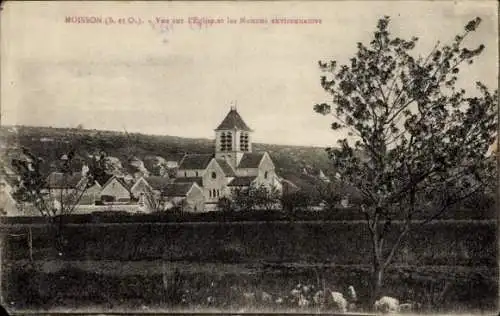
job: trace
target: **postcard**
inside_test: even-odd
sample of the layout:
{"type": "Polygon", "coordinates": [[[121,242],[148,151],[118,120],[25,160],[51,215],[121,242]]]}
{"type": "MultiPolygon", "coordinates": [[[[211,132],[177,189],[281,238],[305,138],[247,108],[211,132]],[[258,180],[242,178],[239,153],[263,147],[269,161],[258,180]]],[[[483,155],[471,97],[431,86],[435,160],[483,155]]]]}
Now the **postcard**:
{"type": "Polygon", "coordinates": [[[498,7],[495,1],[86,1],[5,1],[1,11],[0,170],[1,306],[14,315],[64,313],[132,314],[207,313],[239,315],[247,313],[354,314],[454,314],[497,313],[499,296],[498,233],[498,7]]]}

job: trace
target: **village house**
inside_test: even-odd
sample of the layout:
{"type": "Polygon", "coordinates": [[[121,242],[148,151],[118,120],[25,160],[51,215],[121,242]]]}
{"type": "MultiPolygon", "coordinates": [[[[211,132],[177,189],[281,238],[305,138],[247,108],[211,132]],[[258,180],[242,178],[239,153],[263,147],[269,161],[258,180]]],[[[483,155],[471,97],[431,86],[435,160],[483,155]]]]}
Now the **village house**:
{"type": "Polygon", "coordinates": [[[87,186],[87,177],[81,172],[70,174],[64,174],[60,172],[51,172],[46,180],[46,186],[43,190],[51,195],[51,199],[59,200],[63,197],[71,197],[71,201],[67,201],[70,203],[77,203],[83,205],[91,205],[95,204],[95,201],[99,199],[99,194],[101,190],[100,184],[96,181],[90,186],[87,186]]]}
{"type": "Polygon", "coordinates": [[[140,206],[144,206],[146,203],[146,199],[153,199],[158,201],[162,199],[162,192],[167,188],[171,181],[168,177],[152,176],[148,177],[140,177],[136,182],[131,188],[130,191],[133,198],[137,200],[140,206]]]}
{"type": "Polygon", "coordinates": [[[132,196],[130,188],[131,186],[122,179],[116,176],[113,176],[103,185],[99,195],[99,200],[106,204],[110,203],[115,204],[126,204],[131,202],[132,196]]]}
{"type": "Polygon", "coordinates": [[[183,182],[181,183],[172,183],[163,191],[163,195],[165,199],[165,209],[179,209],[180,211],[191,212],[203,212],[205,209],[205,199],[204,195],[203,190],[196,182],[183,182]]]}

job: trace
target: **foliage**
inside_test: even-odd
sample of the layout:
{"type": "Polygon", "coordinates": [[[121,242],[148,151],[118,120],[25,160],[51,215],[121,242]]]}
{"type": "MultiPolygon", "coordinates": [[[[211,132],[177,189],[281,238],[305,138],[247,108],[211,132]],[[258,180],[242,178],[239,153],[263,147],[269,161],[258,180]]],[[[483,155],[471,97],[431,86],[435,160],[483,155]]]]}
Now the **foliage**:
{"type": "Polygon", "coordinates": [[[172,207],[170,210],[171,212],[178,213],[182,213],[186,211],[186,209],[189,205],[189,204],[186,198],[182,198],[184,199],[176,200],[172,200],[171,203],[172,203],[172,207]]]}
{"type": "Polygon", "coordinates": [[[412,225],[412,219],[418,214],[426,217],[425,224],[440,216],[456,203],[483,190],[495,176],[494,161],[485,156],[495,138],[497,122],[497,91],[490,93],[484,84],[477,82],[478,96],[468,96],[465,90],[457,87],[458,76],[464,64],[471,64],[484,49],[484,44],[472,49],[464,47],[465,40],[474,32],[481,22],[480,17],[470,21],[462,32],[449,44],[438,43],[426,57],[415,57],[411,54],[418,41],[416,37],[406,40],[389,34],[389,17],[384,17],[378,22],[374,37],[369,46],[357,43],[357,52],[348,64],[337,67],[337,61],[319,62],[320,68],[325,74],[321,79],[321,85],[330,96],[333,106],[325,103],[315,105],[315,111],[325,115],[333,114],[332,130],[344,129],[348,131],[348,138],[339,140],[340,148],[330,148],[328,152],[332,162],[342,181],[356,188],[364,197],[363,211],[371,233],[375,294],[381,285],[384,270],[391,262],[402,241],[418,225],[412,225]],[[395,226],[391,224],[394,219],[401,219],[406,223],[397,230],[399,237],[390,246],[385,237],[395,226]]]}
{"type": "Polygon", "coordinates": [[[278,208],[280,201],[280,195],[279,191],[275,188],[269,188],[265,186],[261,185],[259,186],[251,186],[247,188],[239,188],[234,191],[233,196],[233,202],[236,208],[242,210],[248,210],[259,209],[270,210],[278,208]]]}
{"type": "Polygon", "coordinates": [[[219,199],[217,203],[217,209],[220,211],[225,212],[229,212],[234,210],[234,206],[232,200],[226,197],[223,197],[219,199]]]}
{"type": "Polygon", "coordinates": [[[298,209],[306,209],[309,204],[310,206],[311,199],[310,195],[301,190],[285,194],[281,197],[281,203],[283,207],[283,210],[289,212],[294,212],[298,209]]]}

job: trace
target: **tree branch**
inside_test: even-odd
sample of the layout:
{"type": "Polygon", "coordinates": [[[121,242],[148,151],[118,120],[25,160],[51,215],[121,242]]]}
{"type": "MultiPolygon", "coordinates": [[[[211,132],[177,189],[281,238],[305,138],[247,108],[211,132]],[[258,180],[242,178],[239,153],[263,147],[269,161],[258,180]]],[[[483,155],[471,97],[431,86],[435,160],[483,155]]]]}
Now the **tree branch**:
{"type": "Polygon", "coordinates": [[[430,217],[422,222],[418,224],[422,226],[434,220],[440,216],[442,214],[451,206],[471,196],[476,193],[482,188],[483,188],[483,185],[478,185],[476,188],[465,195],[456,199],[449,201],[442,206],[440,210],[435,213],[430,217]]]}

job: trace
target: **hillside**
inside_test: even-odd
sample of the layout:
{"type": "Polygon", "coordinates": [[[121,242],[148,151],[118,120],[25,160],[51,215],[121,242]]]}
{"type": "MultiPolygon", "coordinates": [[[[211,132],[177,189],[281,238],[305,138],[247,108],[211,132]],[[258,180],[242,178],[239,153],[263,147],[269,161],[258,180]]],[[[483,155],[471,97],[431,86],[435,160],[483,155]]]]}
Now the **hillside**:
{"type": "MultiPolygon", "coordinates": [[[[26,147],[36,155],[44,159],[44,171],[49,172],[51,168],[50,164],[70,148],[75,149],[80,160],[86,160],[89,156],[97,154],[101,151],[114,158],[115,169],[121,174],[132,173],[145,169],[152,174],[161,174],[164,166],[169,161],[175,161],[179,162],[185,153],[213,153],[214,141],[210,139],[197,139],[168,136],[149,135],[111,131],[26,126],[0,127],[0,142],[9,155],[16,152],[16,148],[26,147]]],[[[324,148],[301,146],[291,146],[254,143],[253,151],[268,151],[275,162],[278,174],[289,179],[302,187],[308,187],[319,181],[318,176],[320,169],[327,175],[331,174],[327,155],[324,148]]],[[[81,167],[75,164],[75,170],[81,167]]]]}

